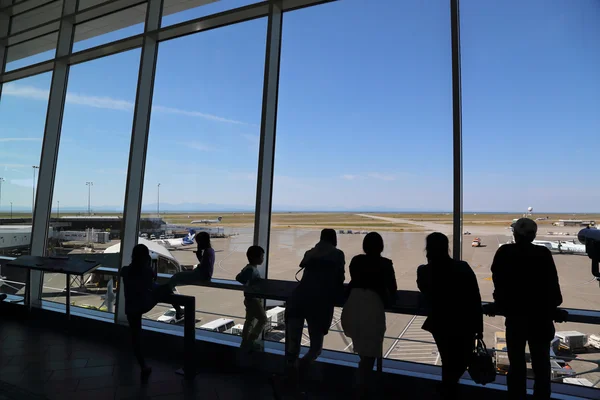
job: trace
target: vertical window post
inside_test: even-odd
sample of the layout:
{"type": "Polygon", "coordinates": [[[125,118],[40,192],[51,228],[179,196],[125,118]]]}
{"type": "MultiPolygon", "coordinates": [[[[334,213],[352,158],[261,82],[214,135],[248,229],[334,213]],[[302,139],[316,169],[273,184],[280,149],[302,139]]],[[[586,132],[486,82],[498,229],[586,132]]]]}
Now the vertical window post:
{"type": "MultiPolygon", "coordinates": [[[[11,0],[0,0],[0,77],[5,71],[7,59],[7,53],[8,47],[6,38],[10,30],[10,26],[11,18],[9,14],[4,8],[10,6],[11,0]]],[[[2,79],[0,79],[0,98],[2,93],[2,79]]]]}
{"type": "MultiPolygon", "coordinates": [[[[129,159],[127,181],[125,197],[121,243],[120,267],[129,264],[133,247],[138,243],[139,221],[141,209],[146,156],[156,67],[158,50],[158,43],[156,31],[160,28],[163,4],[163,0],[149,0],[146,12],[145,30],[141,54],[135,105],[129,159]]],[[[126,320],[122,281],[118,288],[115,322],[125,324],[126,320]]]]}
{"type": "Polygon", "coordinates": [[[281,51],[282,21],[282,0],[274,0],[269,5],[265,67],[259,153],[256,205],[255,209],[254,244],[261,246],[265,251],[265,261],[260,268],[261,276],[266,278],[268,274],[267,268],[268,264],[269,243],[271,219],[274,164],[279,82],[279,71],[281,51]]]}
{"type": "Polygon", "coordinates": [[[461,260],[463,232],[462,230],[463,224],[463,199],[462,192],[463,188],[462,171],[462,111],[461,88],[461,67],[460,44],[460,29],[459,0],[450,0],[451,16],[452,69],[452,92],[453,114],[453,224],[453,257],[457,260],[461,260]]]}
{"type": "MultiPolygon", "coordinates": [[[[73,39],[75,27],[72,15],[77,9],[78,0],[64,0],[56,51],[56,59],[52,75],[45,126],[41,157],[39,165],[38,184],[34,202],[31,253],[36,256],[42,256],[46,255],[49,224],[57,162],[64,107],[66,99],[69,70],[70,68],[66,58],[72,51],[73,39]]],[[[32,271],[30,281],[29,280],[31,305],[37,306],[41,305],[41,299],[43,279],[43,272],[32,271]]]]}

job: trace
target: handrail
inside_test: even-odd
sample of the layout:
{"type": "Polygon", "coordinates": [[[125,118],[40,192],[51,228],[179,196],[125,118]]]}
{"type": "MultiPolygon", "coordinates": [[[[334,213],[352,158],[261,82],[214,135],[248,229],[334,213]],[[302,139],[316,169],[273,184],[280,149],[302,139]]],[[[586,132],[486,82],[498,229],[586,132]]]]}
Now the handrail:
{"type": "MultiPolygon", "coordinates": [[[[227,290],[244,291],[251,297],[273,300],[287,301],[299,282],[267,279],[249,288],[245,287],[235,280],[214,278],[209,281],[199,281],[194,283],[193,286],[201,286],[227,290]]],[[[398,290],[396,298],[396,302],[389,308],[385,310],[390,313],[426,316],[427,311],[423,304],[420,292],[408,290],[398,290]]],[[[575,322],[596,325],[600,325],[600,311],[568,308],[559,308],[568,312],[568,318],[567,322],[575,322]]],[[[96,273],[103,272],[109,274],[118,275],[118,268],[100,267],[93,272],[96,273]]],[[[158,273],[158,278],[163,279],[169,279],[173,274],[158,273]]],[[[345,302],[345,297],[337,300],[335,306],[342,307],[345,302]]],[[[10,260],[14,260],[14,257],[6,257],[0,256],[0,259],[10,260]]],[[[491,302],[483,301],[482,306],[490,304],[491,302]]],[[[495,314],[499,317],[503,314],[495,314]]],[[[347,283],[343,286],[347,287],[347,283]]]]}

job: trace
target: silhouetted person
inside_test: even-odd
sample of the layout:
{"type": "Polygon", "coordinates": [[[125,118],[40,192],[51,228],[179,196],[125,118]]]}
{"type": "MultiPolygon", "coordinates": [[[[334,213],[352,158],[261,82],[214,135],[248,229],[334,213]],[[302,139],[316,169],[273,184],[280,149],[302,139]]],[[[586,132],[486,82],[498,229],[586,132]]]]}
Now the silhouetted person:
{"type": "Polygon", "coordinates": [[[397,286],[392,260],[380,256],[384,248],[383,238],[377,232],[371,232],[364,237],[363,244],[363,250],[365,254],[355,256],[352,260],[349,267],[351,278],[348,288],[349,294],[342,316],[342,324],[345,334],[352,339],[354,352],[360,355],[359,372],[359,397],[362,398],[366,396],[369,390],[369,378],[374,366],[376,358],[382,356],[382,348],[386,325],[385,308],[394,303],[397,286]]]}
{"type": "MultiPolygon", "coordinates": [[[[195,253],[199,263],[192,271],[184,271],[176,273],[171,278],[169,282],[171,289],[181,285],[190,285],[196,282],[206,281],[210,281],[213,275],[215,259],[215,252],[211,245],[210,236],[207,232],[200,232],[194,237],[197,244],[197,250],[195,253]]],[[[176,305],[174,307],[176,311],[176,320],[181,320],[183,313],[180,306],[176,305]]]]}
{"type": "Polygon", "coordinates": [[[323,229],[319,241],[314,248],[306,252],[300,266],[303,271],[302,279],[288,301],[286,309],[287,316],[286,363],[288,377],[294,380],[298,370],[297,360],[300,352],[304,322],[307,322],[310,340],[310,348],[302,360],[301,367],[306,367],[319,356],[322,350],[324,337],[328,332],[332,322],[335,301],[340,298],[343,293],[343,284],[345,277],[344,267],[345,263],[344,253],[337,248],[337,238],[334,229],[323,229]]]}
{"type": "Polygon", "coordinates": [[[426,253],[428,264],[419,266],[417,270],[417,283],[420,290],[428,307],[428,316],[422,328],[432,333],[440,354],[442,363],[442,380],[441,389],[444,399],[458,399],[458,381],[466,370],[473,352],[475,338],[482,338],[483,328],[483,317],[480,293],[476,277],[469,264],[463,261],[456,261],[449,256],[449,242],[447,237],[441,233],[435,232],[426,237],[426,253]]]}
{"type": "Polygon", "coordinates": [[[510,399],[526,399],[526,370],[525,347],[528,342],[535,379],[534,388],[534,398],[549,399],[551,394],[550,345],[555,333],[553,318],[562,299],[556,267],[549,248],[532,244],[537,232],[537,225],[532,219],[522,218],[516,222],[513,232],[515,243],[501,246],[497,251],[491,268],[494,285],[494,298],[497,313],[505,316],[507,350],[510,364],[507,381],[510,399]]]}
{"type": "Polygon", "coordinates": [[[125,305],[125,311],[130,328],[132,339],[133,350],[141,369],[142,378],[146,378],[151,373],[151,369],[146,363],[142,353],[142,344],[141,340],[142,328],[142,316],[153,308],[157,303],[160,296],[158,293],[163,291],[154,282],[154,274],[151,265],[151,257],[148,249],[144,244],[139,244],[134,247],[132,254],[132,261],[130,265],[122,268],[120,274],[124,283],[125,305]]]}
{"type": "MultiPolygon", "coordinates": [[[[267,321],[267,317],[263,305],[263,301],[258,298],[250,297],[246,295],[244,299],[244,303],[246,310],[245,322],[243,327],[241,348],[252,351],[256,350],[260,347],[256,342],[263,330],[267,321]]],[[[258,266],[264,262],[265,251],[261,246],[253,245],[248,248],[246,255],[247,255],[248,263],[236,277],[236,280],[241,283],[247,288],[259,282],[262,278],[258,270],[258,266]]]]}

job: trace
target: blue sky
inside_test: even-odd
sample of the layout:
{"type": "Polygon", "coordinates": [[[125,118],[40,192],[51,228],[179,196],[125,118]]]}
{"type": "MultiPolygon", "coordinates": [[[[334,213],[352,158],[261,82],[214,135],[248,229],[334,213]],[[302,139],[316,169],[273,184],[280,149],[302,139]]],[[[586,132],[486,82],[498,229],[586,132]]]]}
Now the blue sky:
{"type": "MultiPolygon", "coordinates": [[[[342,210],[364,208],[398,210],[450,210],[452,206],[452,120],[450,31],[448,2],[380,0],[375,8],[369,0],[344,0],[289,13],[284,16],[273,205],[278,209],[342,210]]],[[[600,188],[588,177],[599,174],[595,164],[600,146],[600,6],[595,0],[540,0],[500,2],[461,0],[463,98],[464,209],[475,211],[520,211],[531,205],[540,211],[600,212],[600,188]]],[[[254,208],[267,21],[261,19],[160,43],[145,178],[144,203],[154,210],[159,182],[162,204],[207,204],[206,208],[254,208]]],[[[93,181],[92,206],[122,209],[140,49],[71,67],[54,196],[63,208],[87,206],[87,181],[93,181]]],[[[8,210],[8,201],[22,207],[31,207],[32,169],[39,161],[51,74],[44,74],[5,85],[0,103],[0,176],[4,178],[0,210],[8,210]]],[[[164,26],[253,1],[229,0],[163,18],[164,26]]],[[[75,44],[76,51],[141,32],[141,25],[75,44]]],[[[31,58],[36,62],[53,56],[51,52],[31,58]]],[[[8,66],[14,68],[33,62],[24,59],[8,66]]]]}

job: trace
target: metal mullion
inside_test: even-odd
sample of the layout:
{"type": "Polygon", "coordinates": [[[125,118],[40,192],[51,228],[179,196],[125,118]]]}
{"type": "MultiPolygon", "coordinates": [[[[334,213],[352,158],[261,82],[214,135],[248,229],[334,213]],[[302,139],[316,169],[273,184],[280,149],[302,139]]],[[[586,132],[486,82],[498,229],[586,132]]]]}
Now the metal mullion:
{"type": "MultiPolygon", "coordinates": [[[[5,39],[10,47],[14,46],[41,38],[42,38],[51,34],[58,31],[60,24],[59,24],[58,28],[49,24],[43,27],[48,27],[48,31],[42,31],[38,33],[36,32],[33,34],[36,36],[28,36],[23,39],[19,40],[19,36],[23,35],[21,32],[17,34],[6,37],[5,39]],[[17,38],[15,42],[15,37],[17,38]]],[[[53,24],[60,23],[60,19],[52,21],[53,24]]],[[[25,31],[22,33],[30,33],[25,31]]]]}
{"type": "Polygon", "coordinates": [[[142,47],[144,39],[144,34],[140,34],[128,38],[80,51],[69,55],[67,62],[71,65],[77,64],[89,61],[135,49],[136,48],[142,47]]]}
{"type": "Polygon", "coordinates": [[[65,62],[70,65],[78,64],[84,62],[93,60],[131,50],[142,46],[144,34],[138,35],[92,48],[84,50],[51,60],[14,70],[6,73],[0,76],[0,82],[8,82],[39,74],[43,72],[47,72],[53,69],[54,62],[65,62]]]}
{"type": "Polygon", "coordinates": [[[283,14],[281,0],[271,2],[269,6],[269,11],[265,60],[265,73],[263,87],[263,96],[257,182],[254,233],[254,244],[261,246],[265,251],[265,261],[259,269],[263,277],[268,278],[269,245],[271,222],[272,199],[276,137],[276,133],[278,98],[283,14]]]}
{"type": "Polygon", "coordinates": [[[206,16],[163,28],[158,31],[158,41],[164,41],[208,30],[230,25],[255,19],[268,16],[269,10],[269,4],[266,2],[256,4],[206,16]]]}
{"type": "Polygon", "coordinates": [[[457,260],[461,260],[462,252],[463,230],[462,231],[463,219],[463,186],[462,171],[463,167],[462,152],[462,123],[461,72],[460,37],[460,29],[459,0],[450,0],[451,35],[452,55],[452,93],[453,115],[453,258],[457,260]]]}
{"type": "MultiPolygon", "coordinates": [[[[168,40],[207,30],[268,16],[268,4],[264,2],[196,19],[159,29],[150,30],[145,34],[156,34],[159,41],[168,40]]],[[[91,49],[89,53],[76,53],[70,56],[72,64],[88,61],[135,48],[140,39],[138,35],[91,49]],[[118,44],[123,47],[112,47],[118,44]]],[[[49,71],[54,60],[45,62],[6,73],[4,76],[0,75],[0,81],[7,82],[49,71]]],[[[336,0],[290,0],[290,4],[286,1],[282,5],[283,11],[316,5],[336,0]]]]}
{"type": "Polygon", "coordinates": [[[0,84],[18,80],[31,76],[37,75],[41,73],[48,72],[53,70],[55,61],[53,60],[49,60],[36,64],[26,67],[14,70],[0,75],[0,84]]]}
{"type": "MultiPolygon", "coordinates": [[[[155,34],[149,32],[157,30],[161,23],[163,0],[149,0],[146,12],[145,32],[140,61],[130,149],[126,191],[125,196],[121,244],[120,267],[128,264],[134,246],[138,243],[139,221],[141,211],[147,147],[148,141],[154,83],[158,51],[158,42],[155,34]]],[[[117,297],[117,305],[115,315],[115,322],[125,324],[126,320],[123,285],[119,283],[117,297]]]]}
{"type": "Polygon", "coordinates": [[[299,9],[305,8],[332,2],[340,0],[285,0],[282,5],[282,11],[285,12],[293,11],[299,9]]]}
{"type": "MultiPolygon", "coordinates": [[[[69,69],[68,63],[56,61],[54,65],[54,69],[51,82],[41,157],[39,165],[38,186],[33,216],[31,255],[43,256],[46,254],[48,232],[59,146],[64,106],[66,98],[69,69]]],[[[56,53],[58,57],[68,55],[72,48],[74,32],[74,25],[71,19],[65,17],[61,22],[56,53]]],[[[43,272],[32,271],[29,283],[31,303],[36,306],[41,305],[43,272]]],[[[62,14],[66,15],[76,8],[78,0],[64,0],[62,14]]]]}
{"type": "Polygon", "coordinates": [[[5,39],[9,39],[40,30],[39,34],[35,33],[35,36],[21,40],[15,43],[10,44],[15,45],[24,42],[49,34],[55,31],[50,25],[60,23],[62,18],[70,18],[77,25],[117,13],[124,10],[137,6],[145,4],[147,0],[130,0],[126,3],[122,0],[113,0],[113,1],[102,3],[79,12],[68,13],[68,15],[44,22],[40,24],[12,34],[0,34],[0,38],[5,39]]]}
{"type": "MultiPolygon", "coordinates": [[[[6,67],[8,50],[8,45],[7,41],[0,40],[0,77],[4,72],[6,67]]],[[[0,12],[0,37],[4,36],[10,29],[11,17],[7,14],[0,12]]],[[[2,93],[2,82],[0,79],[0,100],[2,93]]]]}

